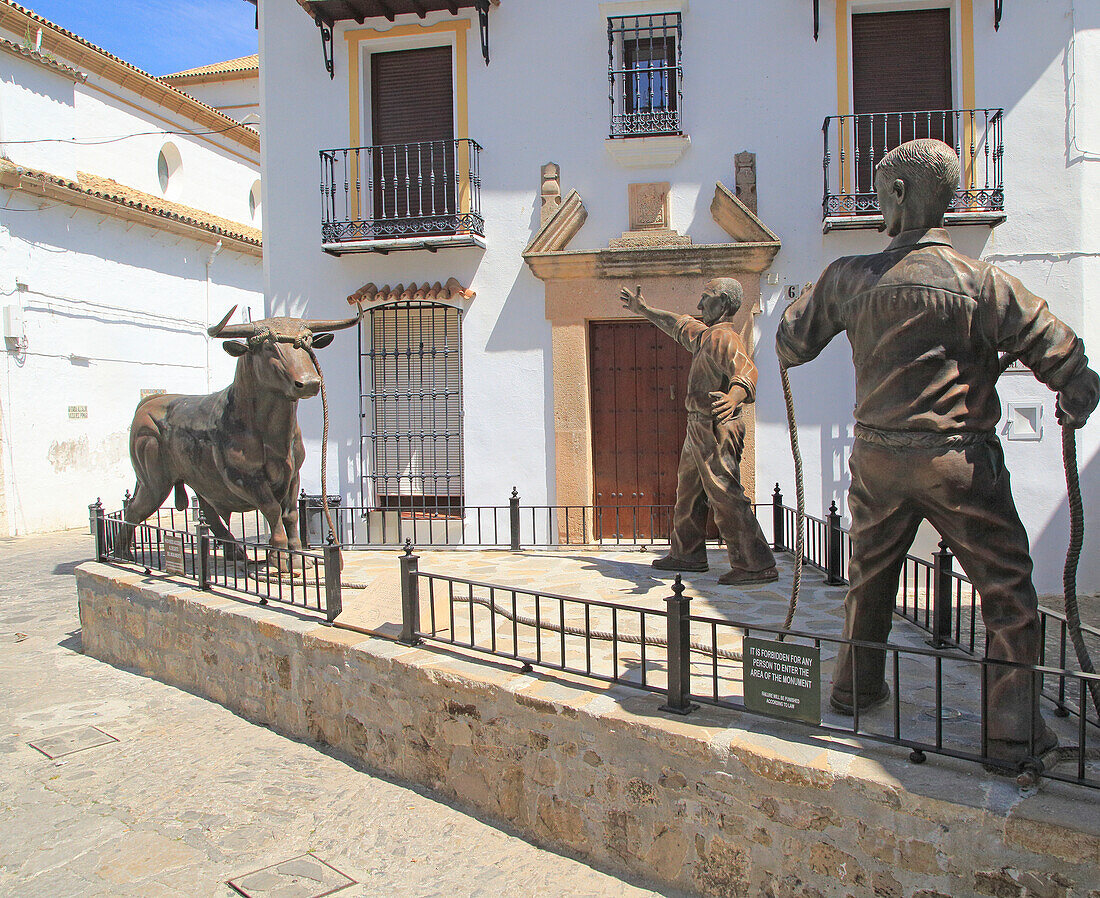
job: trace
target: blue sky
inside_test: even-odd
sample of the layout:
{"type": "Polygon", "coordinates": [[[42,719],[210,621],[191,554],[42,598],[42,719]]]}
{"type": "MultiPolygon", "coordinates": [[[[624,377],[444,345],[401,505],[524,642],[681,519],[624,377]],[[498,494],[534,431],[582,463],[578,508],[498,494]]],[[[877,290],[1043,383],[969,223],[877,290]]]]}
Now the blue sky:
{"type": "Polygon", "coordinates": [[[244,0],[19,0],[34,12],[154,75],[161,75],[258,52],[255,27],[255,7],[244,0]]]}

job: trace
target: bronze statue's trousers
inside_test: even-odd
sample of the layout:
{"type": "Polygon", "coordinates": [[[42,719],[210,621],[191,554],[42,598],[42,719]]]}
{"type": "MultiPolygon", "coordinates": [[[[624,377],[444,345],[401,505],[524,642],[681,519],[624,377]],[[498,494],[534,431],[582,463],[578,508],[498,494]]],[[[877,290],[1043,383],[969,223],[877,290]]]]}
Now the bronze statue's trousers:
{"type": "MultiPolygon", "coordinates": [[[[910,449],[887,448],[856,438],[850,461],[852,480],[849,496],[852,554],[844,636],[858,640],[885,642],[890,631],[901,568],[922,518],[927,518],[954,552],[981,598],[981,611],[987,633],[987,658],[1030,664],[1038,663],[1040,628],[1028,540],[1012,498],[1009,478],[999,441],[992,434],[989,440],[962,448],[910,449]]],[[[985,684],[987,737],[992,739],[1026,743],[1033,725],[1037,739],[1046,731],[1037,706],[1037,686],[1027,671],[989,664],[985,684]]],[[[842,646],[833,680],[833,695],[851,705],[854,681],[862,703],[880,692],[884,678],[886,652],[864,648],[857,650],[855,682],[850,647],[842,646]]]]}
{"type": "Polygon", "coordinates": [[[684,560],[706,560],[706,524],[708,505],[712,510],[720,536],[726,543],[732,568],[753,571],[774,567],[775,560],[740,481],[739,466],[744,444],[745,427],[741,416],[723,424],[715,424],[710,415],[689,412],[686,436],[680,460],[671,541],[671,555],[684,560]]]}

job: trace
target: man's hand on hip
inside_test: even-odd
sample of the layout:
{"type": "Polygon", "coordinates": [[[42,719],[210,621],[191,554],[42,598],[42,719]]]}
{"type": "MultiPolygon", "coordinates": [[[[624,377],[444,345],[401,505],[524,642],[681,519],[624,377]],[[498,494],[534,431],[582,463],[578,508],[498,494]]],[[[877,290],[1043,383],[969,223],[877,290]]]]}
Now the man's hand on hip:
{"type": "Polygon", "coordinates": [[[714,420],[718,423],[725,423],[736,416],[746,396],[744,389],[740,386],[734,385],[728,393],[717,391],[711,391],[709,395],[712,401],[711,410],[714,420]]]}

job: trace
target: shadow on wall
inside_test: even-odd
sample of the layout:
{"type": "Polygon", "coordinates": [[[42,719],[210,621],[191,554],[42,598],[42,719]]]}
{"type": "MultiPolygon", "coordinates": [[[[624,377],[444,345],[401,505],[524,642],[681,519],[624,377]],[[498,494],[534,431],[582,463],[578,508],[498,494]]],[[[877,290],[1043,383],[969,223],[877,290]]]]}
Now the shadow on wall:
{"type": "MultiPolygon", "coordinates": [[[[1100,519],[1100,458],[1095,457],[1083,463],[1079,458],[1079,473],[1085,517],[1085,537],[1077,577],[1079,583],[1100,583],[1100,529],[1096,526],[1100,519]]],[[[1032,557],[1049,560],[1048,564],[1035,570],[1035,581],[1041,593],[1058,592],[1062,574],[1062,563],[1068,546],[1070,521],[1068,497],[1064,495],[1057,509],[1032,544],[1032,557]]],[[[1100,620],[1085,621],[1095,626],[1100,626],[1100,620]]],[[[1061,439],[1061,428],[1057,436],[1061,439]]],[[[1058,602],[1054,607],[1062,607],[1058,602]]]]}

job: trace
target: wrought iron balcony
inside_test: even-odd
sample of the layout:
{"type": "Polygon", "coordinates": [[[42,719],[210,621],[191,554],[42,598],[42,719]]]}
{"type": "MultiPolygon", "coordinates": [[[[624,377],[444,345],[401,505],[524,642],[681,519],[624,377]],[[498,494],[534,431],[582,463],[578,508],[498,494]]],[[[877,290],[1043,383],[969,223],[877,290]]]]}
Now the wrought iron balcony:
{"type": "Polygon", "coordinates": [[[920,138],[936,138],[953,146],[960,159],[962,174],[960,188],[947,215],[947,223],[969,223],[995,225],[1005,219],[1003,181],[1003,108],[874,113],[826,117],[823,124],[824,169],[823,230],[881,226],[882,216],[873,182],[875,166],[887,152],[905,141],[920,138]]]}
{"type": "Polygon", "coordinates": [[[483,245],[484,227],[480,204],[480,146],[469,138],[380,146],[321,150],[322,249],[336,255],[349,252],[388,252],[393,250],[483,245]]]}

